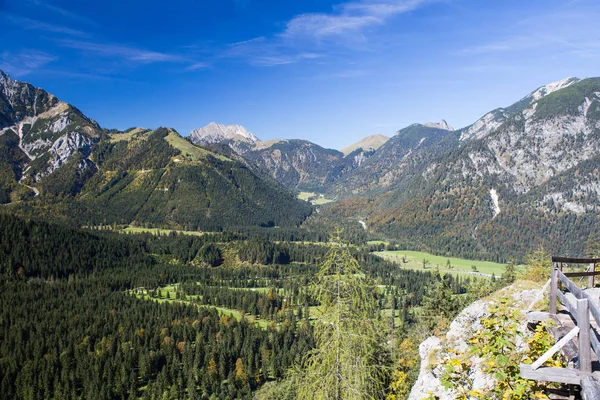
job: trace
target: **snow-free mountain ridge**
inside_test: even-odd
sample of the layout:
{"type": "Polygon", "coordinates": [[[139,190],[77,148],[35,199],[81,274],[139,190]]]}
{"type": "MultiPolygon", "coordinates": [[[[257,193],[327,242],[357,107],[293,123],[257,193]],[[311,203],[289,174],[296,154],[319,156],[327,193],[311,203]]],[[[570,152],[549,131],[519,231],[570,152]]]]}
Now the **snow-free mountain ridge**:
{"type": "Polygon", "coordinates": [[[253,134],[241,125],[229,125],[219,124],[212,122],[202,128],[192,130],[189,137],[192,142],[196,144],[211,144],[221,142],[227,140],[231,140],[242,141],[253,144],[261,141],[253,134]]]}
{"type": "Polygon", "coordinates": [[[454,131],[455,129],[450,125],[445,121],[447,120],[442,119],[441,121],[436,123],[434,122],[429,122],[424,124],[424,126],[432,128],[441,129],[450,131],[454,131]]]}

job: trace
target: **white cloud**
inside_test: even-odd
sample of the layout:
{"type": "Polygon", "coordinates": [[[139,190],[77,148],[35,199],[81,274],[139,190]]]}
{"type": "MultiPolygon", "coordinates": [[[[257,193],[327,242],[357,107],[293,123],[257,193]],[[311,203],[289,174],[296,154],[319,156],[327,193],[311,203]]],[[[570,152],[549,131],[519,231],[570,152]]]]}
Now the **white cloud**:
{"type": "Polygon", "coordinates": [[[305,60],[316,59],[321,57],[321,55],[313,53],[300,53],[302,54],[289,55],[285,55],[259,56],[252,59],[251,64],[258,66],[267,66],[265,67],[273,66],[291,64],[299,62],[305,60]]]}
{"type": "Polygon", "coordinates": [[[88,18],[68,10],[58,6],[54,5],[47,1],[37,0],[28,0],[28,2],[34,4],[35,6],[42,7],[53,12],[71,20],[81,23],[93,26],[99,26],[96,22],[88,18]]]}
{"type": "Polygon", "coordinates": [[[153,51],[138,48],[119,44],[109,44],[72,40],[61,40],[59,42],[62,46],[91,53],[102,56],[113,57],[118,57],[127,60],[144,64],[159,62],[179,62],[186,61],[184,57],[176,55],[153,51]]]}
{"type": "Polygon", "coordinates": [[[15,25],[21,28],[32,30],[39,30],[49,32],[60,33],[73,36],[87,36],[86,33],[79,30],[72,29],[65,26],[56,25],[32,19],[16,15],[11,14],[7,14],[6,19],[15,25]]]}
{"type": "Polygon", "coordinates": [[[186,68],[187,71],[196,71],[196,70],[208,68],[210,66],[206,63],[202,62],[198,62],[191,65],[186,68]]]}
{"type": "Polygon", "coordinates": [[[312,13],[302,14],[289,21],[283,35],[290,37],[306,36],[318,38],[329,36],[360,32],[366,27],[383,24],[392,16],[414,10],[426,3],[430,3],[433,0],[404,0],[370,1],[363,0],[336,5],[331,13],[312,13]]]}
{"type": "Polygon", "coordinates": [[[263,42],[265,41],[265,37],[264,36],[260,36],[252,39],[228,44],[228,46],[232,47],[250,44],[250,43],[263,42]]]}
{"type": "Polygon", "coordinates": [[[54,56],[44,52],[36,50],[24,50],[18,53],[4,52],[0,53],[0,69],[4,70],[10,74],[17,77],[24,76],[56,60],[54,56]]]}

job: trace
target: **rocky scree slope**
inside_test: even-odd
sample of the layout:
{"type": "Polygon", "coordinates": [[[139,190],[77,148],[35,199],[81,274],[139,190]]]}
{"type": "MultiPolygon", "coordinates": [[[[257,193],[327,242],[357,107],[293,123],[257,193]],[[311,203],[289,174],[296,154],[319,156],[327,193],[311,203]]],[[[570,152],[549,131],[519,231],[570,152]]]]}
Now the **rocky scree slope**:
{"type": "Polygon", "coordinates": [[[38,194],[38,190],[31,187],[66,163],[73,174],[83,176],[95,172],[96,166],[90,158],[92,146],[100,140],[101,128],[97,123],[84,115],[76,108],[59,100],[54,96],[29,84],[11,79],[8,75],[0,70],[0,203],[7,203],[13,198],[29,197],[38,194]]]}

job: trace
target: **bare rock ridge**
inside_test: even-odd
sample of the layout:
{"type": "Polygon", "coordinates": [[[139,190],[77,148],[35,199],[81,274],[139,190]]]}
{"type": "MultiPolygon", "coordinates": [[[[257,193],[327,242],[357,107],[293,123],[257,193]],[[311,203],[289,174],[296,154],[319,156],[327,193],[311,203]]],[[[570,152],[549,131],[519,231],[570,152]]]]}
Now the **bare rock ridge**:
{"type": "Polygon", "coordinates": [[[437,123],[431,122],[425,123],[424,126],[432,128],[441,129],[449,131],[454,131],[455,129],[450,125],[445,121],[447,120],[442,119],[441,121],[437,123]]]}
{"type": "Polygon", "coordinates": [[[243,126],[237,125],[227,125],[219,124],[212,122],[202,128],[192,130],[189,136],[190,141],[195,144],[212,144],[228,140],[245,142],[250,144],[254,144],[261,141],[254,135],[248,131],[243,126]]]}

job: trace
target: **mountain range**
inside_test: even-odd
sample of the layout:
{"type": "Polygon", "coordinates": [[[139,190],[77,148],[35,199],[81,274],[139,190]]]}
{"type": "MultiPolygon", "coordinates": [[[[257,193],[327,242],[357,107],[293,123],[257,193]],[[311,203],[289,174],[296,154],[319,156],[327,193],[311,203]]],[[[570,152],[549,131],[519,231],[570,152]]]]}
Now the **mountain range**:
{"type": "Polygon", "coordinates": [[[302,141],[303,147],[293,141],[278,142],[250,150],[242,155],[289,188],[311,189],[339,201],[320,210],[365,221],[369,229],[400,240],[409,246],[450,253],[491,258],[503,253],[521,257],[528,249],[543,244],[562,254],[582,254],[585,239],[596,231],[597,213],[600,208],[599,142],[600,78],[568,78],[537,88],[512,105],[490,111],[469,126],[456,130],[443,120],[438,123],[414,124],[400,130],[388,140],[382,140],[378,146],[360,145],[350,146],[345,156],[329,151],[312,151],[309,158],[304,152],[319,146],[302,141]]]}
{"type": "Polygon", "coordinates": [[[226,227],[247,225],[280,226],[299,225],[311,212],[311,207],[270,178],[257,175],[243,163],[194,145],[169,128],[149,129],[136,128],[123,132],[101,128],[99,124],[83,115],[79,110],[42,90],[0,73],[0,200],[5,210],[18,214],[34,215],[67,221],[82,225],[117,224],[157,225],[189,229],[220,230],[226,227]]]}
{"type": "Polygon", "coordinates": [[[107,130],[72,106],[44,91],[0,73],[0,203],[15,213],[38,214],[85,224],[122,223],[209,229],[220,229],[238,224],[271,226],[299,225],[311,212],[312,206],[295,198],[293,190],[314,191],[337,201],[331,205],[319,206],[321,216],[362,220],[370,230],[413,247],[440,252],[497,259],[520,258],[527,250],[542,243],[560,254],[581,254],[585,239],[597,230],[600,201],[600,78],[569,78],[537,88],[510,106],[492,110],[467,127],[456,130],[445,121],[410,125],[389,138],[382,135],[370,136],[340,151],[325,148],[305,140],[285,139],[263,141],[240,125],[211,124],[191,132],[187,140],[171,128],[107,130]]]}

